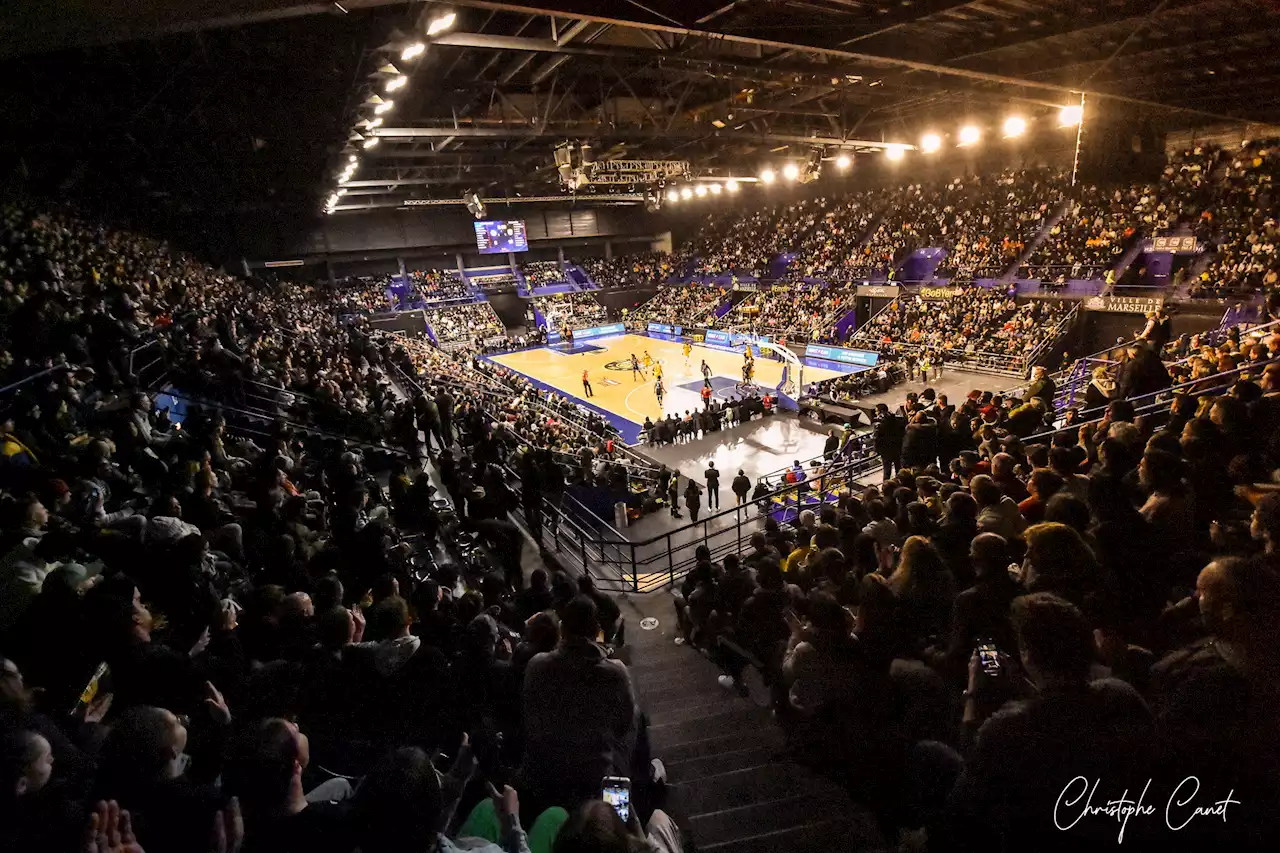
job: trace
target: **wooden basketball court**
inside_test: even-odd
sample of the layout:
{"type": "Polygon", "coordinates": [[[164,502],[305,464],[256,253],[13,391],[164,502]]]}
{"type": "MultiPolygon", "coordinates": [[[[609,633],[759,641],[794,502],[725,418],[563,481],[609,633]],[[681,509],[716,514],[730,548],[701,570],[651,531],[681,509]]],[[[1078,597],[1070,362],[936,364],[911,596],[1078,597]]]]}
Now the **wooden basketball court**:
{"type": "MultiPolygon", "coordinates": [[[[620,419],[640,426],[646,417],[656,420],[670,413],[682,413],[701,407],[702,361],[706,361],[711,370],[713,391],[720,400],[744,396],[738,386],[742,379],[743,356],[739,352],[693,344],[687,364],[681,342],[634,334],[625,334],[576,342],[570,352],[565,344],[493,356],[488,359],[609,414],[617,426],[620,419]],[[639,378],[630,370],[630,356],[634,353],[643,366],[647,350],[653,364],[639,378]],[[665,393],[662,407],[655,394],[654,366],[661,365],[665,393]],[[582,381],[582,372],[586,369],[594,395],[586,397],[582,381]]],[[[781,380],[783,363],[766,355],[755,358],[755,383],[763,389],[773,389],[781,380]]],[[[825,362],[823,367],[805,365],[804,382],[822,381],[862,369],[825,362]]],[[[800,381],[792,372],[791,382],[800,381]]]]}

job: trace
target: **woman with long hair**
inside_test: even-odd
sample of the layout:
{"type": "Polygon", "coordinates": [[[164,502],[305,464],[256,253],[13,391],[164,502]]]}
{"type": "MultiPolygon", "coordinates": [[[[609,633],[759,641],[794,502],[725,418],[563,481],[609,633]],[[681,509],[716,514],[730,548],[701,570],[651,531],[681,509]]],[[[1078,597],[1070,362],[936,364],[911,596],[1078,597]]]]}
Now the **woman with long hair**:
{"type": "Polygon", "coordinates": [[[911,536],[905,541],[898,565],[888,580],[888,586],[898,598],[904,615],[917,641],[931,636],[944,635],[949,631],[952,608],[956,594],[955,580],[945,566],[937,550],[929,540],[922,536],[911,536]]]}

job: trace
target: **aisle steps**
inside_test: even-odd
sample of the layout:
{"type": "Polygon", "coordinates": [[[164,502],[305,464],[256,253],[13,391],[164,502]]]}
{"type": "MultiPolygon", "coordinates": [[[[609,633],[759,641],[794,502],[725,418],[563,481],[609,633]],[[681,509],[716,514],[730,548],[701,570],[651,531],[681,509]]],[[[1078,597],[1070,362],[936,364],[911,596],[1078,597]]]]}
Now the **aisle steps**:
{"type": "Polygon", "coordinates": [[[872,815],[836,786],[789,759],[784,735],[767,709],[720,687],[715,680],[721,671],[698,651],[674,644],[674,621],[669,596],[661,594],[620,601],[627,613],[632,676],[642,706],[649,715],[652,752],[665,763],[670,787],[669,809],[691,831],[693,843],[701,853],[856,853],[887,848],[872,815]],[[638,624],[645,614],[660,618],[659,630],[642,631],[638,624]]]}

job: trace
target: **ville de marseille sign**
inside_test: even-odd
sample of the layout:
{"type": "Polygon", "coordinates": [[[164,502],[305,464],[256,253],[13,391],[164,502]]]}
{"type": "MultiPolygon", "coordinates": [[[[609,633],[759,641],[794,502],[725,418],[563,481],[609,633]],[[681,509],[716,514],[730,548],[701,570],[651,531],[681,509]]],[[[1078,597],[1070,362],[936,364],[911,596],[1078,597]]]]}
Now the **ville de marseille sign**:
{"type": "Polygon", "coordinates": [[[1098,296],[1094,296],[1086,300],[1084,304],[1085,310],[1118,313],[1129,313],[1144,314],[1155,311],[1163,305],[1163,297],[1098,296]]]}

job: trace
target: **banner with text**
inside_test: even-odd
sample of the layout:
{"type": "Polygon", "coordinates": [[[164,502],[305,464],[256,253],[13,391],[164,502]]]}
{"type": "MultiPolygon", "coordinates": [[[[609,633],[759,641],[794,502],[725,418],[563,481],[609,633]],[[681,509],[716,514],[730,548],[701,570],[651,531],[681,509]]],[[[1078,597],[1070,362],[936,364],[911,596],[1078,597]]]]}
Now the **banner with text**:
{"type": "Polygon", "coordinates": [[[648,331],[651,332],[674,336],[679,336],[683,334],[683,327],[657,323],[651,321],[648,325],[648,331]]]}
{"type": "Polygon", "coordinates": [[[926,300],[944,300],[953,298],[961,295],[965,292],[966,288],[960,287],[921,287],[917,294],[922,298],[926,300]]]}
{"type": "Polygon", "coordinates": [[[895,285],[861,285],[856,287],[855,292],[857,296],[894,298],[899,295],[900,287],[895,285]]]}
{"type": "Polygon", "coordinates": [[[621,334],[625,332],[625,326],[621,323],[616,323],[598,327],[591,327],[573,330],[574,340],[616,334],[621,334]]]}
{"type": "Polygon", "coordinates": [[[877,366],[879,356],[877,352],[821,345],[809,344],[805,351],[805,357],[833,361],[867,367],[877,366]]]}
{"type": "Polygon", "coordinates": [[[1155,311],[1161,307],[1164,301],[1163,297],[1100,296],[1094,296],[1085,301],[1084,306],[1085,310],[1118,313],[1129,313],[1144,314],[1155,311]]]}

